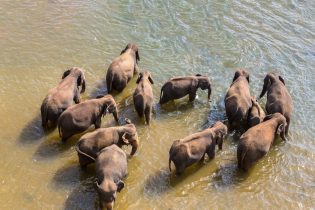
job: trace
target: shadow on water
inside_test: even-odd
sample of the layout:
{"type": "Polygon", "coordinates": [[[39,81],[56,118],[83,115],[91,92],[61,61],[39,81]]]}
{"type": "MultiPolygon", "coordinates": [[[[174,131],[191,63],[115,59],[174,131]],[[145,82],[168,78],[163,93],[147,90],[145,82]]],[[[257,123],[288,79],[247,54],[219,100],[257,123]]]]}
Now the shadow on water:
{"type": "Polygon", "coordinates": [[[65,202],[64,207],[65,210],[78,210],[95,209],[99,209],[98,199],[98,195],[95,187],[94,180],[95,179],[91,178],[82,183],[72,191],[65,202]]]}
{"type": "Polygon", "coordinates": [[[172,172],[170,172],[168,168],[165,168],[161,169],[148,177],[145,182],[144,186],[144,190],[145,194],[146,194],[153,197],[154,196],[162,194],[168,191],[171,187],[175,187],[182,182],[188,177],[195,173],[202,168],[205,164],[203,163],[197,163],[190,167],[186,168],[184,172],[180,175],[176,175],[174,166],[172,166],[172,172]]]}
{"type": "Polygon", "coordinates": [[[237,185],[243,181],[245,181],[248,176],[248,173],[246,173],[237,168],[237,163],[235,162],[230,162],[223,165],[222,165],[213,173],[211,182],[213,187],[216,189],[220,189],[237,185]]]}
{"type": "Polygon", "coordinates": [[[48,158],[52,158],[57,156],[64,152],[68,151],[70,147],[74,145],[77,140],[85,133],[76,135],[73,136],[64,143],[61,140],[59,136],[59,134],[55,134],[55,133],[46,138],[45,141],[41,142],[39,146],[35,152],[33,156],[37,159],[41,160],[42,159],[48,158]]]}
{"type": "Polygon", "coordinates": [[[36,117],[26,124],[19,135],[18,139],[18,143],[25,145],[26,144],[32,144],[36,142],[42,138],[46,135],[48,135],[56,128],[52,128],[48,130],[44,130],[41,123],[41,117],[42,116],[38,115],[36,117]]]}
{"type": "Polygon", "coordinates": [[[68,186],[74,186],[81,182],[86,182],[84,181],[92,179],[94,180],[95,169],[94,164],[90,164],[87,168],[83,170],[80,166],[78,161],[76,159],[76,161],[66,165],[61,168],[57,170],[52,180],[53,185],[59,188],[59,187],[68,186]]]}

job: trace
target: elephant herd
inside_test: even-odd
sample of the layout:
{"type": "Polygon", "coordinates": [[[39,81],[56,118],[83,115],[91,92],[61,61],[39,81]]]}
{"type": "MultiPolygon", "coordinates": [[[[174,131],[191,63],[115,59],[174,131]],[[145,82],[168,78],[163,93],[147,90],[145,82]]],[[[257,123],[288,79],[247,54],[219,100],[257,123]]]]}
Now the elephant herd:
{"type": "MultiPolygon", "coordinates": [[[[116,198],[116,193],[121,191],[124,187],[123,179],[127,176],[127,154],[120,148],[124,145],[132,145],[131,157],[136,153],[139,143],[136,127],[130,120],[126,118],[124,124],[115,127],[101,128],[101,118],[108,113],[112,114],[118,124],[119,115],[117,105],[112,95],[109,94],[81,102],[80,95],[86,88],[86,82],[83,69],[74,67],[63,73],[61,82],[55,87],[49,90],[41,106],[42,125],[45,129],[58,127],[60,137],[63,143],[72,136],[85,131],[93,124],[96,130],[85,134],[78,140],[75,147],[77,152],[80,166],[84,169],[88,164],[96,163],[96,170],[97,186],[101,208],[112,209],[116,198]]],[[[240,136],[237,152],[238,167],[246,172],[251,165],[266,154],[269,150],[278,132],[284,141],[288,132],[293,107],[291,98],[286,88],[283,78],[275,73],[269,73],[265,78],[261,98],[267,91],[266,114],[254,97],[250,96],[249,81],[249,73],[245,70],[237,70],[234,75],[233,81],[225,97],[225,105],[228,122],[217,121],[207,129],[174,141],[169,152],[169,167],[171,171],[171,162],[175,164],[176,174],[180,174],[189,166],[197,162],[203,162],[206,153],[209,159],[214,159],[216,144],[222,150],[223,139],[231,130],[247,130],[240,136]]],[[[106,81],[108,94],[114,91],[120,92],[125,88],[134,75],[138,74],[137,85],[133,95],[134,108],[140,118],[144,117],[146,124],[150,125],[151,117],[154,101],[152,86],[154,82],[149,71],[139,72],[138,63],[140,59],[138,47],[134,44],[128,44],[118,57],[114,59],[107,70],[106,81]]],[[[172,100],[189,95],[189,102],[195,101],[197,89],[208,90],[208,100],[210,100],[211,86],[209,78],[199,74],[193,76],[179,77],[172,78],[162,86],[159,103],[164,104],[172,100]]]]}

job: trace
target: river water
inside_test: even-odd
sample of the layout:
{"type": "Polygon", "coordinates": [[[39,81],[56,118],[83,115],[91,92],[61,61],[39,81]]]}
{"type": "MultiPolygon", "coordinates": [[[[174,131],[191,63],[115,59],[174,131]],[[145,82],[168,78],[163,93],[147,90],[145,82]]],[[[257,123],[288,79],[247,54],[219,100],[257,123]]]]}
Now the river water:
{"type": "MultiPolygon", "coordinates": [[[[193,104],[187,104],[187,99],[179,100],[164,107],[156,106],[152,126],[145,126],[137,117],[133,108],[131,95],[136,85],[134,78],[125,90],[114,98],[118,101],[121,120],[126,116],[136,123],[141,143],[137,155],[128,161],[129,174],[125,182],[125,188],[118,194],[115,209],[307,209],[315,207],[315,130],[314,126],[315,52],[315,2],[310,0],[262,1],[193,0],[189,1],[117,0],[108,1],[64,0],[0,0],[0,129],[0,209],[97,209],[99,200],[94,187],[94,165],[83,171],[79,168],[74,145],[80,135],[75,136],[65,144],[61,143],[57,131],[45,135],[41,127],[39,108],[49,88],[58,84],[65,69],[74,66],[84,67],[87,80],[87,89],[82,98],[88,99],[104,92],[102,80],[110,63],[130,41],[138,44],[140,55],[140,69],[151,71],[155,83],[153,87],[156,103],[159,98],[160,87],[171,77],[200,73],[210,76],[213,89],[210,103],[206,100],[207,91],[198,91],[198,96],[193,104]],[[246,174],[238,172],[236,162],[237,137],[230,136],[225,140],[222,151],[217,152],[214,160],[190,168],[179,178],[168,172],[168,152],[172,141],[205,128],[215,121],[225,118],[223,98],[237,68],[246,68],[250,73],[250,86],[252,95],[259,96],[265,74],[274,70],[282,75],[294,102],[294,111],[288,143],[277,139],[271,151],[246,174]]],[[[103,126],[115,125],[112,116],[105,116],[103,126]]],[[[264,106],[266,97],[259,101],[264,106]]],[[[129,154],[130,148],[123,148],[129,154]]]]}

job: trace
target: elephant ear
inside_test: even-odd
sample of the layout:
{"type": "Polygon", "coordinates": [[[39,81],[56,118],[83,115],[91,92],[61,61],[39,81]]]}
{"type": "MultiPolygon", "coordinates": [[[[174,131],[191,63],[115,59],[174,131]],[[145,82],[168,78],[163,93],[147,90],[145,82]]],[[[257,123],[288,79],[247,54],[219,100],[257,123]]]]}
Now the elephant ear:
{"type": "Polygon", "coordinates": [[[127,139],[126,138],[127,133],[124,133],[122,137],[123,142],[128,145],[129,144],[130,144],[129,140],[127,139]]]}
{"type": "Polygon", "coordinates": [[[69,75],[71,71],[71,69],[66,70],[63,74],[62,77],[62,79],[63,79],[69,75]]]}
{"type": "Polygon", "coordinates": [[[154,82],[150,74],[148,78],[151,84],[154,84],[154,82]]]}
{"type": "Polygon", "coordinates": [[[273,114],[270,114],[266,116],[265,117],[263,120],[264,122],[271,119],[273,116],[273,114]]]}
{"type": "Polygon", "coordinates": [[[140,61],[140,56],[139,55],[138,48],[135,53],[136,53],[136,61],[140,61]]]}
{"type": "Polygon", "coordinates": [[[129,44],[125,47],[126,48],[121,51],[120,55],[126,52],[126,51],[129,47],[129,44]]]}
{"type": "Polygon", "coordinates": [[[138,77],[136,81],[136,82],[138,85],[143,76],[143,74],[144,73],[140,72],[138,77]]]}
{"type": "Polygon", "coordinates": [[[201,74],[197,74],[194,76],[203,76],[201,74]]]}
{"type": "Polygon", "coordinates": [[[86,88],[86,84],[85,77],[83,73],[82,71],[78,78],[77,83],[78,86],[81,86],[81,93],[84,93],[86,88]]]}
{"type": "Polygon", "coordinates": [[[120,180],[119,181],[116,185],[117,185],[117,191],[120,192],[124,187],[124,182],[120,180]]]}
{"type": "Polygon", "coordinates": [[[233,83],[240,75],[240,72],[238,71],[236,71],[233,79],[233,83]]]}
{"type": "Polygon", "coordinates": [[[280,76],[279,75],[279,80],[285,85],[284,79],[280,76]]]}

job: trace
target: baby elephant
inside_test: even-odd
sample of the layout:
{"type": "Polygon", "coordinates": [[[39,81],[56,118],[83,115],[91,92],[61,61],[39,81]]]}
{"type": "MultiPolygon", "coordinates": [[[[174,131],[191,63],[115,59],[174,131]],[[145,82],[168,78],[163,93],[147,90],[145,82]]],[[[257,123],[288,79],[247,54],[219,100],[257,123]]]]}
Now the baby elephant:
{"type": "Polygon", "coordinates": [[[63,73],[62,80],[57,86],[49,90],[48,94],[43,101],[41,107],[42,127],[47,128],[49,124],[53,127],[57,126],[57,121],[62,112],[72,105],[74,100],[75,103],[80,103],[80,93],[83,93],[85,90],[85,77],[82,69],[75,67],[67,70],[63,73]]]}
{"type": "Polygon", "coordinates": [[[136,74],[138,71],[138,61],[140,61],[139,53],[138,51],[138,47],[134,44],[128,44],[118,57],[114,59],[114,60],[110,65],[107,72],[106,76],[106,80],[108,93],[111,93],[113,89],[114,89],[120,92],[124,89],[135,73],[136,74]]]}
{"type": "Polygon", "coordinates": [[[116,193],[121,191],[124,187],[124,182],[121,180],[126,177],[128,172],[127,167],[127,158],[125,153],[115,144],[102,149],[96,160],[96,175],[97,181],[96,183],[100,201],[100,209],[106,208],[108,210],[114,209],[113,208],[116,197],[116,193]]]}
{"type": "Polygon", "coordinates": [[[104,148],[109,146],[115,144],[120,147],[123,145],[132,145],[132,150],[130,154],[132,157],[137,150],[139,142],[137,133],[135,125],[128,120],[126,120],[127,124],[122,126],[105,128],[100,128],[90,133],[83,135],[77,143],[76,148],[78,155],[80,164],[83,169],[89,164],[94,162],[97,157],[98,153],[104,148]]]}
{"type": "Polygon", "coordinates": [[[116,103],[114,99],[111,95],[105,95],[104,97],[100,97],[95,99],[88,100],[79,104],[73,105],[63,112],[59,118],[58,122],[58,126],[59,134],[63,142],[64,142],[73,135],[87,130],[90,126],[94,124],[96,129],[101,127],[101,120],[102,116],[105,116],[107,112],[112,113],[116,121],[118,122],[118,112],[116,103]]]}
{"type": "Polygon", "coordinates": [[[266,116],[263,122],[251,128],[244,133],[240,138],[239,145],[238,143],[237,151],[238,167],[246,172],[250,168],[252,164],[264,156],[269,150],[276,136],[276,132],[280,132],[281,139],[286,140],[285,135],[285,128],[287,123],[285,118],[281,113],[276,113],[271,115],[266,116]]]}
{"type": "Polygon", "coordinates": [[[236,71],[234,76],[233,81],[225,97],[225,103],[226,115],[228,119],[229,123],[232,128],[237,129],[241,126],[246,126],[248,115],[249,109],[250,109],[252,105],[250,92],[249,87],[249,73],[245,70],[239,70],[237,71],[236,71]]]}
{"type": "Polygon", "coordinates": [[[134,105],[139,117],[143,117],[144,114],[148,125],[150,124],[151,116],[152,109],[154,101],[153,98],[153,93],[152,89],[151,84],[154,84],[153,79],[152,81],[151,74],[147,71],[143,72],[145,73],[140,73],[138,78],[136,82],[138,84],[133,95],[134,105]]]}
{"type": "Polygon", "coordinates": [[[180,175],[184,170],[187,167],[199,161],[203,161],[206,152],[209,158],[209,159],[213,159],[215,155],[215,146],[216,144],[221,151],[224,137],[227,133],[227,126],[222,123],[218,121],[218,122],[214,123],[211,127],[206,129],[202,131],[188,136],[183,139],[175,140],[172,145],[169,152],[169,168],[171,172],[171,162],[172,160],[176,168],[176,174],[180,175]]]}
{"type": "Polygon", "coordinates": [[[252,97],[251,99],[252,103],[252,106],[249,112],[248,119],[248,126],[251,127],[252,127],[262,122],[265,117],[265,113],[264,111],[259,104],[256,99],[252,97]]]}
{"type": "Polygon", "coordinates": [[[189,101],[191,102],[195,100],[197,89],[200,88],[203,90],[208,89],[208,100],[210,100],[211,91],[211,87],[210,82],[208,77],[198,74],[194,76],[180,77],[173,78],[168,81],[162,86],[161,91],[160,99],[159,103],[162,104],[167,103],[168,101],[181,98],[187,95],[189,95],[189,101]]]}
{"type": "Polygon", "coordinates": [[[288,133],[290,122],[291,117],[293,109],[293,104],[292,99],[285,85],[284,79],[282,77],[275,73],[268,73],[265,78],[264,81],[263,89],[261,93],[260,98],[262,98],[267,91],[267,100],[266,105],[265,107],[268,114],[271,114],[279,112],[279,113],[283,114],[286,119],[287,125],[286,129],[285,127],[286,132],[286,136],[288,133]]]}

